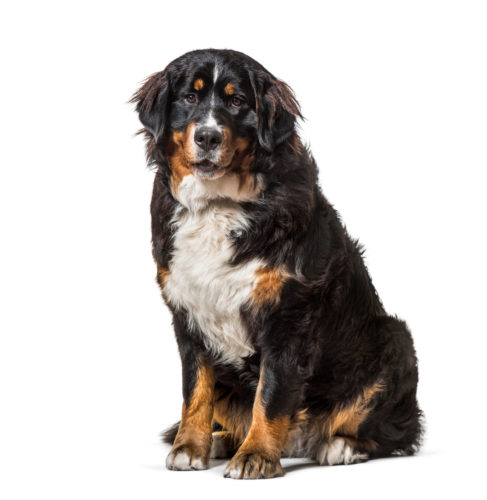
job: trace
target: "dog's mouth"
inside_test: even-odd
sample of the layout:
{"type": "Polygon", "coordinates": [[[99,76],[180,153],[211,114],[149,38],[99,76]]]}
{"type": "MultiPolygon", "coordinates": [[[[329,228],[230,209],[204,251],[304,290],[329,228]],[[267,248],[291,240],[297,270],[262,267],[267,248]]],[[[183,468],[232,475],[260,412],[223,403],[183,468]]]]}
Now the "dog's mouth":
{"type": "Polygon", "coordinates": [[[215,179],[225,174],[235,158],[235,153],[231,160],[227,165],[223,166],[209,160],[205,159],[199,162],[192,164],[193,170],[196,175],[203,178],[210,179],[215,179]]]}
{"type": "Polygon", "coordinates": [[[205,174],[211,174],[215,172],[215,171],[219,169],[219,166],[215,163],[209,160],[204,160],[198,163],[194,164],[195,168],[199,171],[205,174]]]}

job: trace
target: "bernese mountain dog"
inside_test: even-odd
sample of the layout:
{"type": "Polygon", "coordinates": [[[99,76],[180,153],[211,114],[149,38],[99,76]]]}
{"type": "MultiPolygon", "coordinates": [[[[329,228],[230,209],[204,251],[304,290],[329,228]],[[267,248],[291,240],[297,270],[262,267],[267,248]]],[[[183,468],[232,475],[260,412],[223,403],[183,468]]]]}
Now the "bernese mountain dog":
{"type": "Polygon", "coordinates": [[[148,163],[156,168],[151,206],[153,254],[157,267],[157,279],[165,302],[170,309],[182,363],[183,403],[181,421],[165,433],[165,440],[173,444],[165,465],[172,470],[206,470],[210,458],[229,457],[225,478],[272,478],[283,474],[280,457],[307,457],[322,465],[351,464],[378,457],[413,454],[419,448],[422,432],[421,415],[416,396],[418,378],[417,361],[411,336],[406,323],[386,313],[364,264],[361,245],[350,237],[317,183],[317,165],[296,131],[296,120],[301,117],[300,108],[290,87],[244,53],[213,49],[188,52],[148,78],[133,96],[146,139],[148,163]]]}

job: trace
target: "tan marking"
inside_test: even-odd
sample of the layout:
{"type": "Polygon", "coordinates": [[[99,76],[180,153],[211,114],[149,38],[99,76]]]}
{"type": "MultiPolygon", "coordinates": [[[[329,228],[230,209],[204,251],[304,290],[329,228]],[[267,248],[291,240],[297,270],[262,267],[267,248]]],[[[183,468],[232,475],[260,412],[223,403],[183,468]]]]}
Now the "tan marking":
{"type": "Polygon", "coordinates": [[[166,149],[166,155],[171,171],[171,191],[176,194],[180,183],[185,176],[192,173],[190,164],[195,162],[193,157],[194,153],[193,147],[188,139],[192,136],[192,130],[196,124],[190,123],[185,132],[179,131],[173,131],[169,139],[166,149]]]}
{"type": "Polygon", "coordinates": [[[250,144],[250,138],[246,137],[236,137],[234,141],[234,146],[238,153],[242,153],[246,151],[248,148],[250,144]]]}
{"type": "Polygon", "coordinates": [[[256,176],[250,173],[251,166],[252,166],[255,159],[253,155],[245,155],[242,159],[238,172],[240,180],[239,185],[239,191],[255,191],[257,188],[257,180],[256,176]]]}
{"type": "Polygon", "coordinates": [[[252,414],[249,408],[239,400],[236,396],[231,394],[221,397],[217,394],[215,398],[214,417],[215,422],[221,425],[226,431],[230,432],[236,445],[240,445],[244,440],[250,428],[252,421],[252,414]]]}
{"type": "Polygon", "coordinates": [[[284,283],[288,277],[287,273],[280,269],[268,267],[264,267],[256,271],[258,279],[254,288],[251,299],[252,304],[256,306],[269,305],[276,305],[279,301],[282,288],[284,283]]]}
{"type": "Polygon", "coordinates": [[[255,159],[250,150],[251,143],[249,138],[243,137],[239,137],[235,140],[235,144],[237,153],[232,166],[232,169],[240,175],[240,183],[239,190],[243,189],[247,190],[249,189],[253,190],[257,187],[255,175],[250,172],[255,159]]]}
{"type": "Polygon", "coordinates": [[[217,162],[221,166],[230,168],[235,155],[236,147],[230,129],[227,127],[223,127],[221,131],[222,133],[222,142],[220,147],[220,151],[217,162]]]}
{"type": "Polygon", "coordinates": [[[170,272],[168,268],[164,267],[160,268],[158,268],[157,281],[160,287],[163,288],[169,276],[170,272]]]}
{"type": "Polygon", "coordinates": [[[250,139],[245,137],[233,137],[231,130],[227,127],[222,127],[222,142],[219,156],[217,162],[220,165],[229,169],[235,170],[239,168],[243,162],[249,151],[250,139]]]}
{"type": "MultiPolygon", "coordinates": [[[[225,126],[222,131],[223,138],[219,156],[216,162],[225,173],[232,171],[239,174],[240,178],[239,186],[239,190],[246,189],[256,190],[257,184],[255,176],[250,173],[254,158],[250,152],[251,140],[247,137],[238,137],[234,138],[229,128],[225,126]]],[[[193,169],[192,164],[197,163],[196,153],[193,138],[193,130],[196,124],[192,121],[185,131],[172,131],[166,146],[165,154],[171,169],[171,192],[176,196],[180,183],[186,175],[193,173],[193,169]]]]}
{"type": "Polygon", "coordinates": [[[224,91],[226,95],[233,95],[235,91],[235,88],[233,83],[229,82],[229,84],[228,82],[224,88],[224,91]]]}
{"type": "Polygon", "coordinates": [[[252,413],[252,423],[249,431],[243,443],[236,454],[240,455],[250,453],[263,455],[270,459],[279,460],[281,452],[285,446],[291,426],[291,416],[281,416],[270,419],[266,417],[264,403],[262,399],[263,378],[261,375],[256,393],[252,413]]]}
{"type": "Polygon", "coordinates": [[[267,478],[281,476],[283,473],[280,461],[281,454],[284,449],[293,425],[290,416],[280,416],[270,419],[265,415],[265,407],[262,397],[263,378],[261,370],[261,375],[255,396],[252,413],[252,423],[249,431],[244,441],[226,468],[225,473],[227,477],[252,479],[259,478],[267,478]]]}
{"type": "Polygon", "coordinates": [[[369,413],[372,409],[368,404],[374,395],[382,391],[383,387],[381,384],[377,383],[370,387],[363,390],[363,394],[359,396],[350,404],[346,406],[341,406],[333,410],[325,419],[321,426],[321,433],[325,438],[329,439],[338,434],[343,436],[356,437],[360,425],[366,418],[369,413]]]}
{"type": "Polygon", "coordinates": [[[204,82],[202,78],[197,78],[194,82],[194,89],[197,91],[201,90],[204,86],[204,82]]]}
{"type": "Polygon", "coordinates": [[[220,155],[218,161],[219,165],[227,166],[228,170],[236,173],[240,176],[239,190],[246,189],[254,190],[256,186],[256,181],[255,176],[250,173],[254,160],[254,156],[250,153],[250,148],[251,142],[249,137],[238,137],[234,138],[231,133],[230,129],[224,127],[222,131],[223,138],[220,155]]]}
{"type": "Polygon", "coordinates": [[[213,370],[209,365],[202,363],[198,370],[196,383],[188,406],[183,402],[182,416],[180,425],[172,449],[173,451],[181,447],[189,448],[193,454],[199,457],[207,464],[210,449],[212,430],[212,423],[214,404],[214,377],[213,370]]]}
{"type": "Polygon", "coordinates": [[[243,155],[248,152],[248,151],[250,144],[250,138],[246,137],[237,137],[234,142],[235,148],[236,151],[238,155],[243,155]]]}

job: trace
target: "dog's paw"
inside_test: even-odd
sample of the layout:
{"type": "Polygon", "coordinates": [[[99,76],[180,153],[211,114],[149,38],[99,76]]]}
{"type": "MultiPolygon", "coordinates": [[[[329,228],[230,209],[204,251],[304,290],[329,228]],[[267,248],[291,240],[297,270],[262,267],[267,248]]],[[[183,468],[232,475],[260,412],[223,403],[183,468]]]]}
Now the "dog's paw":
{"type": "Polygon", "coordinates": [[[336,437],[327,442],[323,443],[318,450],[317,453],[316,459],[320,465],[334,465],[345,464],[345,465],[362,462],[368,459],[368,455],[363,453],[358,453],[353,447],[348,444],[344,438],[336,437]]]}
{"type": "Polygon", "coordinates": [[[171,450],[166,460],[166,467],[170,470],[203,470],[208,468],[208,453],[204,453],[190,445],[179,445],[171,450]]]}
{"type": "Polygon", "coordinates": [[[283,471],[279,460],[272,460],[256,453],[237,453],[228,464],[225,470],[224,476],[228,478],[239,479],[258,479],[278,477],[283,475],[283,471]]]}

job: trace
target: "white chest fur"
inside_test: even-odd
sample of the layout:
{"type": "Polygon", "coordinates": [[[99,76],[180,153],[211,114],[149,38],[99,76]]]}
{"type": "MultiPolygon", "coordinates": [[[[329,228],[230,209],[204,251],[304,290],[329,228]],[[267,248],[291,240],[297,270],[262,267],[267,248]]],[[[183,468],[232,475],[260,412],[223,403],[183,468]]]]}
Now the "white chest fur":
{"type": "Polygon", "coordinates": [[[233,254],[232,242],[228,237],[231,230],[244,229],[246,222],[241,209],[235,202],[228,200],[214,200],[204,208],[196,211],[181,209],[175,218],[176,229],[173,255],[169,265],[169,273],[164,289],[167,298],[174,306],[186,309],[194,326],[199,327],[203,334],[206,346],[224,362],[239,363],[242,357],[250,355],[254,352],[248,338],[248,333],[241,318],[241,306],[249,300],[256,281],[256,270],[263,265],[258,259],[233,267],[229,262],[233,254]]]}

